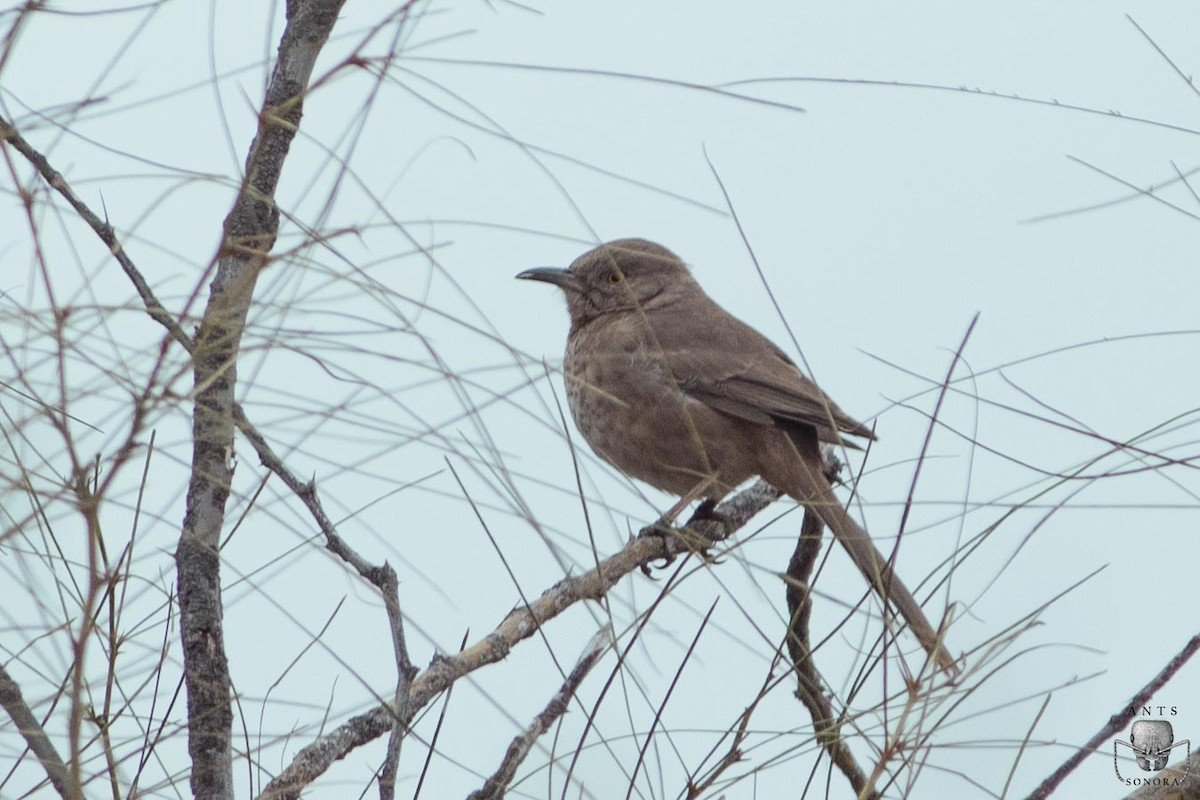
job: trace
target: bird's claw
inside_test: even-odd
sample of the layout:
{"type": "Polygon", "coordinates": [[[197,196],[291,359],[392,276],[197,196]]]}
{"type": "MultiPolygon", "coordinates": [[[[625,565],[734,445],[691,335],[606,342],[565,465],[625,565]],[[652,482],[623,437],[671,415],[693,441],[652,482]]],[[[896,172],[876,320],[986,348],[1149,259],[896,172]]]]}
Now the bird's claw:
{"type": "MultiPolygon", "coordinates": [[[[732,524],[728,516],[715,510],[717,504],[710,500],[704,500],[696,510],[686,525],[681,528],[674,527],[664,518],[640,530],[638,536],[643,537],[655,536],[664,540],[664,549],[668,539],[679,538],[686,542],[690,550],[704,559],[705,563],[715,565],[722,562],[710,554],[710,549],[715,540],[704,531],[707,523],[719,523],[727,532],[732,524]]],[[[677,555],[668,551],[663,557],[661,562],[653,566],[658,569],[663,569],[674,563],[677,555]]],[[[652,577],[651,565],[645,563],[639,567],[645,576],[652,577]]]]}
{"type": "MultiPolygon", "coordinates": [[[[663,540],[664,551],[666,548],[666,541],[673,536],[678,535],[678,531],[664,519],[659,520],[641,529],[638,534],[638,538],[647,537],[657,537],[663,540]]],[[[667,551],[660,564],[656,565],[658,569],[664,569],[672,564],[677,556],[667,551]]],[[[654,579],[651,564],[641,564],[640,569],[645,576],[654,579]]]]}

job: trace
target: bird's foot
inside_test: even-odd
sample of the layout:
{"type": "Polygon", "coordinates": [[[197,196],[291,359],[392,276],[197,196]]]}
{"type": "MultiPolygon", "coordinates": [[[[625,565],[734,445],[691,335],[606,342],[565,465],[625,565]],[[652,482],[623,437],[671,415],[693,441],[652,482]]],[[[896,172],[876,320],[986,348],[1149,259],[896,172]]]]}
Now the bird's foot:
{"type": "MultiPolygon", "coordinates": [[[[665,541],[676,537],[683,540],[691,551],[699,555],[710,563],[718,563],[716,559],[710,556],[709,551],[714,542],[728,534],[733,524],[729,516],[716,510],[716,502],[710,499],[706,499],[701,502],[685,525],[681,528],[671,524],[681,511],[677,505],[657,521],[639,531],[639,537],[655,536],[661,538],[665,541]],[[712,525],[720,525],[720,530],[713,530],[712,525]]],[[[655,565],[659,570],[669,566],[675,561],[675,554],[668,552],[660,563],[655,565]]],[[[641,568],[644,575],[651,576],[651,567],[644,564],[641,568]]]]}
{"type": "MultiPolygon", "coordinates": [[[[676,555],[669,550],[668,541],[679,533],[678,529],[673,526],[669,517],[665,515],[653,523],[641,529],[638,533],[638,538],[655,537],[659,538],[662,542],[665,553],[661,562],[655,566],[659,569],[664,569],[674,563],[676,555]]],[[[653,578],[652,568],[650,564],[642,564],[639,569],[647,577],[653,578]]]]}

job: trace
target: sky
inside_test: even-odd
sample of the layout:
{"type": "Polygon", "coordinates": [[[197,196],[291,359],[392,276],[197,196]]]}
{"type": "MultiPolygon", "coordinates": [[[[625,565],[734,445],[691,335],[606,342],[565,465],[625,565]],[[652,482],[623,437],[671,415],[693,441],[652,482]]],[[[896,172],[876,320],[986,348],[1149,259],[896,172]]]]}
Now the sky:
{"type": "MultiPolygon", "coordinates": [[[[943,3],[427,3],[399,28],[376,5],[348,0],[326,51],[279,189],[281,258],[263,273],[240,366],[241,401],[298,475],[313,475],[344,534],[369,557],[397,567],[415,662],[482,637],[517,602],[594,563],[590,542],[605,555],[674,502],[578,452],[593,531],[586,529],[559,407],[566,310],[552,288],[512,279],[527,266],[564,265],[601,240],[642,235],[674,249],[712,296],[781,345],[853,416],[876,423],[878,435],[857,488],[868,528],[888,547],[913,494],[897,569],[910,583],[947,574],[946,562],[981,537],[931,602],[956,608],[950,641],[977,666],[939,731],[913,796],[1001,797],[1023,796],[1104,723],[1195,634],[1187,608],[1200,526],[1200,482],[1195,469],[1200,371],[1196,182],[1200,97],[1190,79],[1200,7],[1180,2],[943,3]],[[336,67],[348,52],[385,56],[398,36],[385,81],[366,68],[336,67]],[[1035,624],[1000,651],[987,642],[1038,611],[1035,624]],[[954,376],[930,428],[943,379],[954,376]]],[[[167,307],[196,321],[282,25],[282,4],[174,2],[93,9],[62,1],[28,17],[0,69],[0,110],[112,224],[167,307]]],[[[227,635],[242,711],[264,730],[262,769],[276,770],[319,729],[371,707],[393,680],[380,602],[321,548],[300,506],[264,474],[243,442],[230,519],[246,515],[223,552],[227,635]]],[[[718,603],[662,719],[672,738],[657,741],[637,796],[668,798],[764,684],[782,627],[780,578],[800,521],[782,500],[742,532],[719,566],[696,566],[659,609],[598,722],[610,746],[590,745],[576,770],[591,797],[610,797],[666,691],[710,605],[718,603]]],[[[9,150],[0,187],[2,381],[26,380],[54,396],[47,295],[73,308],[67,361],[81,453],[112,454],[131,387],[143,382],[160,338],[113,259],[9,150]],[[36,220],[49,281],[41,273],[12,176],[39,190],[36,220]]],[[[494,768],[509,738],[538,711],[606,612],[580,606],[456,690],[426,792],[462,797],[494,768]]],[[[133,562],[131,672],[146,675],[160,647],[190,455],[186,402],[163,402],[133,562]]],[[[0,653],[42,710],[71,653],[57,625],[56,573],[27,530],[1,543],[0,569],[21,590],[0,624],[0,653]]],[[[806,717],[783,680],[764,705],[740,781],[721,788],[728,798],[780,796],[806,781],[814,759],[806,717]]],[[[20,440],[5,457],[2,505],[20,518],[15,460],[33,461],[47,497],[64,469],[63,443],[20,395],[0,396],[20,440]]],[[[815,626],[829,632],[864,591],[847,560],[835,551],[819,579],[815,626]]],[[[1153,700],[1170,708],[1177,739],[1200,734],[1199,667],[1188,665],[1153,700]]],[[[818,654],[834,691],[844,696],[856,649],[874,628],[860,614],[818,654]]],[[[379,746],[358,751],[313,787],[312,797],[339,797],[364,785],[382,754],[379,746]]],[[[1061,796],[1124,797],[1108,757],[1094,755],[1064,785],[1061,796]]],[[[639,576],[615,590],[611,611],[622,635],[662,587],[639,576]]],[[[107,520],[116,544],[128,540],[141,463],[119,481],[107,520]]],[[[531,797],[561,791],[562,771],[539,769],[520,789],[531,797]]],[[[181,768],[185,739],[177,732],[163,747],[163,775],[181,768]]],[[[171,354],[168,384],[180,398],[191,388],[185,361],[171,354]]],[[[62,499],[50,512],[69,544],[79,525],[62,499]]],[[[587,710],[571,711],[556,752],[572,747],[587,710]]],[[[412,790],[424,751],[410,747],[400,772],[412,790]]],[[[615,660],[611,654],[582,691],[590,704],[615,660]]],[[[0,724],[4,752],[20,751],[11,730],[0,724]]],[[[836,775],[827,795],[852,796],[836,775]]]]}

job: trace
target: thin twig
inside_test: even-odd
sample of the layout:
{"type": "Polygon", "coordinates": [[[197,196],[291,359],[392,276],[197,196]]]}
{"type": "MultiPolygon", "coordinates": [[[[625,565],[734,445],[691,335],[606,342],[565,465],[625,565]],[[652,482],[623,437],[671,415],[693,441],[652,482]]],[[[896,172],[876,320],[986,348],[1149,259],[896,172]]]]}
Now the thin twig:
{"type": "Polygon", "coordinates": [[[407,732],[410,719],[409,688],[419,670],[412,664],[407,648],[398,597],[398,580],[394,569],[386,562],[378,571],[379,581],[377,585],[384,596],[390,628],[397,671],[396,686],[394,698],[395,718],[389,738],[383,767],[380,772],[379,787],[381,800],[393,800],[395,792],[395,784],[402,741],[407,732]]]}
{"type": "Polygon", "coordinates": [[[624,800],[630,800],[634,793],[637,777],[645,760],[646,754],[654,738],[667,704],[675,691],[685,668],[691,660],[694,652],[714,612],[720,598],[716,597],[702,620],[669,685],[661,701],[656,709],[654,718],[649,729],[646,734],[632,773],[629,779],[629,784],[624,800]]]}
{"type": "Polygon", "coordinates": [[[190,353],[192,349],[191,339],[173,317],[158,300],[149,285],[124,249],[113,228],[109,223],[101,219],[78,197],[64,178],[49,162],[45,156],[30,145],[8,121],[0,117],[0,140],[10,145],[25,157],[46,182],[65,199],[108,248],[131,281],[142,300],[150,317],[164,327],[176,341],[181,342],[190,353]]]}
{"type": "Polygon", "coordinates": [[[480,789],[470,794],[467,800],[502,800],[520,765],[528,755],[537,739],[567,711],[569,704],[587,675],[614,641],[612,627],[606,623],[589,641],[576,664],[553,697],[525,731],[513,739],[499,767],[480,789]]]}
{"type": "MultiPolygon", "coordinates": [[[[613,685],[623,673],[628,656],[640,642],[640,638],[661,604],[670,596],[687,564],[686,560],[675,568],[659,588],[658,594],[646,609],[638,614],[638,621],[631,634],[627,636],[624,644],[608,677],[589,710],[577,743],[571,751],[571,759],[562,782],[561,800],[568,800],[568,794],[572,787],[572,779],[579,759],[585,751],[585,745],[595,724],[597,716],[613,685]]],[[[582,782],[577,782],[578,788],[582,791],[584,787],[582,782]]]]}
{"type": "MultiPolygon", "coordinates": [[[[447,690],[433,734],[429,741],[425,760],[418,778],[416,787],[413,793],[413,800],[419,800],[424,782],[427,775],[440,738],[441,733],[447,714],[454,687],[450,686],[447,690]]],[[[460,650],[465,647],[469,639],[469,628],[460,642],[460,650]]]]}

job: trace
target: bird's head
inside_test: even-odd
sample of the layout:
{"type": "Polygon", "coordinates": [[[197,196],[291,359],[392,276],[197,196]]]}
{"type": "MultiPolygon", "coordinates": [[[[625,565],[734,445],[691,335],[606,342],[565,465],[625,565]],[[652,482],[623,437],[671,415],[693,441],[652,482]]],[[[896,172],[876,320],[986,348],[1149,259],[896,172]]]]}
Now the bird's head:
{"type": "Polygon", "coordinates": [[[601,245],[581,255],[566,269],[547,267],[525,270],[515,277],[523,279],[538,280],[556,285],[564,291],[573,328],[605,314],[649,308],[671,302],[687,292],[698,288],[687,267],[680,258],[663,246],[643,239],[630,238],[612,241],[601,245]]]}

